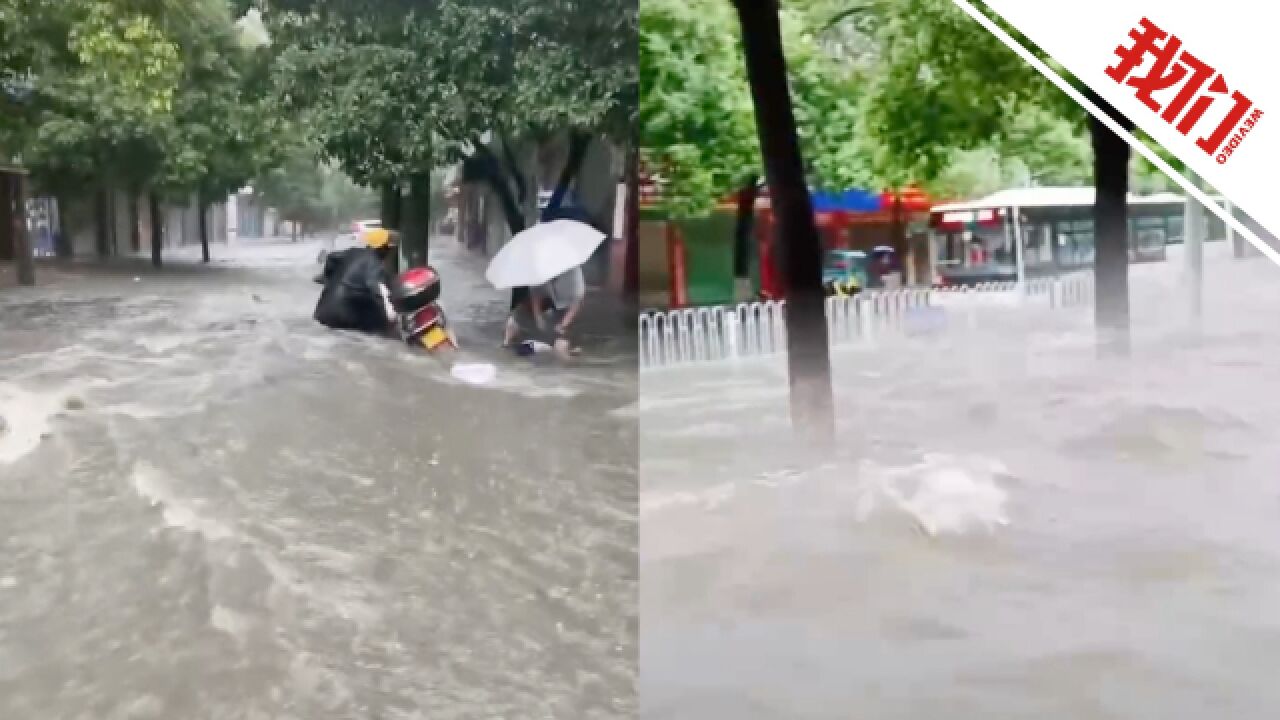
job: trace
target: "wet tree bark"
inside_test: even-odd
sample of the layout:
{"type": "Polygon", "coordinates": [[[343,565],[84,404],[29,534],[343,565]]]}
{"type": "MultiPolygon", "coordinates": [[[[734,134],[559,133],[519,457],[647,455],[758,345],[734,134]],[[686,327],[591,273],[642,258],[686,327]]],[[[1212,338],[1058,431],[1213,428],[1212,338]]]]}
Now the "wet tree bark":
{"type": "MultiPolygon", "coordinates": [[[[1094,158],[1094,174],[1096,193],[1093,215],[1095,234],[1095,319],[1100,351],[1108,355],[1128,355],[1130,348],[1130,312],[1128,272],[1129,252],[1127,195],[1129,187],[1129,164],[1131,149],[1125,141],[1097,119],[1090,117],[1090,129],[1094,158]]],[[[1094,102],[1127,129],[1134,128],[1131,123],[1099,98],[1093,97],[1094,102]]]]}
{"type": "Polygon", "coordinates": [[[119,247],[118,218],[117,195],[115,185],[108,185],[105,192],[106,196],[107,239],[108,253],[112,258],[120,256],[119,247]]]}
{"type": "Polygon", "coordinates": [[[152,191],[148,195],[148,204],[151,227],[151,257],[152,265],[156,268],[161,268],[163,264],[164,222],[161,199],[156,192],[152,191]]]}
{"type": "Polygon", "coordinates": [[[742,28],[745,58],[768,185],[777,221],[778,243],[782,249],[787,283],[786,313],[791,415],[794,428],[806,439],[823,449],[834,447],[835,421],[828,333],[822,277],[822,243],[816,227],[801,154],[787,78],[777,0],[734,0],[742,28]]]}
{"type": "Polygon", "coordinates": [[[428,265],[430,232],[431,192],[431,178],[429,173],[415,173],[410,178],[408,210],[405,226],[404,239],[405,256],[408,267],[423,267],[428,265]]]}
{"type": "Polygon", "coordinates": [[[497,198],[510,232],[513,236],[527,228],[527,222],[521,207],[521,199],[512,185],[515,179],[510,177],[500,158],[487,146],[476,140],[476,151],[474,157],[476,168],[484,182],[490,187],[497,198]]]}
{"type": "Polygon", "coordinates": [[[129,199],[130,239],[131,253],[139,253],[141,249],[141,239],[139,201],[138,192],[135,190],[130,192],[129,199]]]}
{"type": "MultiPolygon", "coordinates": [[[[513,144],[504,136],[500,136],[498,143],[501,153],[499,164],[503,171],[503,176],[509,179],[514,187],[517,203],[523,205],[529,200],[530,190],[529,183],[520,169],[521,165],[514,151],[513,144]]],[[[536,197],[534,200],[536,208],[536,197]]]]}
{"type": "Polygon", "coordinates": [[[570,132],[568,156],[543,215],[559,210],[578,175],[584,162],[591,143],[591,136],[587,133],[575,130],[570,132]]]}
{"type": "Polygon", "coordinates": [[[202,256],[202,262],[206,264],[210,263],[211,259],[209,233],[209,204],[202,196],[198,202],[198,210],[199,234],[202,256]]]}
{"type": "Polygon", "coordinates": [[[399,230],[401,226],[402,212],[402,203],[400,187],[397,183],[388,182],[383,184],[381,188],[380,217],[383,228],[390,230],[399,230]]]}
{"type": "MultiPolygon", "coordinates": [[[[60,260],[67,260],[73,258],[74,250],[72,239],[67,232],[65,225],[60,217],[54,236],[54,249],[56,258],[60,260]]],[[[61,217],[64,208],[70,207],[70,202],[66,194],[58,193],[55,197],[55,204],[61,217]]],[[[0,239],[1,246],[4,239],[0,239]]]]}
{"type": "Polygon", "coordinates": [[[626,170],[626,206],[624,210],[624,229],[626,248],[624,265],[625,281],[624,287],[628,297],[634,297],[638,293],[639,273],[640,193],[639,162],[639,145],[638,138],[633,137],[631,146],[628,151],[626,170]]]}
{"type": "MultiPolygon", "coordinates": [[[[510,174],[494,151],[478,139],[473,144],[476,152],[472,157],[475,169],[497,197],[510,233],[513,237],[526,229],[527,223],[517,192],[512,186],[513,179],[509,179],[508,174],[519,176],[518,168],[512,167],[510,174]]],[[[529,296],[528,288],[513,288],[509,307],[513,310],[529,296]]]]}
{"type": "Polygon", "coordinates": [[[9,191],[5,202],[10,206],[11,234],[18,285],[29,286],[35,285],[35,268],[33,250],[26,220],[26,178],[22,175],[16,174],[9,177],[9,191]]]}
{"type": "Polygon", "coordinates": [[[737,194],[736,199],[736,214],[734,236],[734,249],[733,258],[735,279],[741,279],[750,275],[750,243],[754,227],[755,207],[759,194],[759,178],[753,175],[749,177],[737,194]]]}
{"type": "Polygon", "coordinates": [[[95,232],[95,245],[97,254],[100,259],[110,257],[110,234],[109,191],[104,187],[100,187],[95,191],[94,200],[95,232]]]}
{"type": "Polygon", "coordinates": [[[11,198],[11,188],[12,176],[0,171],[0,262],[11,261],[15,259],[17,244],[14,236],[13,205],[11,198]]]}

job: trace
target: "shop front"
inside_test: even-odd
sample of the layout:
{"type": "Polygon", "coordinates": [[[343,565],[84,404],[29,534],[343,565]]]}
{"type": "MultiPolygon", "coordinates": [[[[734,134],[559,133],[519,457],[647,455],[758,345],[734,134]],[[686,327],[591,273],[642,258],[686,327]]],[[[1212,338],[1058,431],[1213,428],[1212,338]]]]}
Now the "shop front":
{"type": "MultiPolygon", "coordinates": [[[[726,198],[704,217],[674,220],[663,212],[655,189],[650,184],[641,195],[639,294],[642,307],[677,307],[728,304],[745,300],[784,298],[786,289],[774,214],[767,190],[761,188],[750,215],[749,242],[735,242],[742,229],[737,198],[726,198]]],[[[855,189],[837,193],[814,192],[815,220],[827,251],[853,251],[891,255],[899,281],[920,282],[928,262],[925,228],[932,201],[916,189],[878,193],[855,189]]]]}

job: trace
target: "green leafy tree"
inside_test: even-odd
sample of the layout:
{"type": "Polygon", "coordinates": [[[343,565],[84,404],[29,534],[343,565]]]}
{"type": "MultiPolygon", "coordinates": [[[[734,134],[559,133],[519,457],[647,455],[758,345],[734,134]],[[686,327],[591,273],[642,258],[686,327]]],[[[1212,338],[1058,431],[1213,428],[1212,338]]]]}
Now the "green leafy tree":
{"type": "MultiPolygon", "coordinates": [[[[3,0],[24,12],[26,43],[20,54],[8,53],[6,63],[22,62],[31,68],[36,80],[29,116],[0,125],[0,140],[20,149],[35,178],[48,191],[71,195],[93,187],[96,197],[99,253],[108,253],[110,191],[117,189],[148,196],[154,232],[162,231],[160,207],[165,200],[186,202],[195,194],[203,207],[246,181],[272,160],[273,135],[281,130],[268,105],[264,60],[239,41],[227,4],[221,0],[69,0],[62,2],[35,0],[3,0]]],[[[162,241],[152,242],[153,262],[160,265],[162,241]]],[[[207,259],[207,227],[202,223],[202,238],[207,259]]]]}
{"type": "Polygon", "coordinates": [[[291,130],[274,103],[269,82],[269,57],[255,44],[245,42],[225,8],[215,16],[206,16],[201,34],[185,43],[186,73],[175,102],[175,129],[179,141],[167,156],[159,184],[167,197],[185,203],[195,196],[199,208],[202,252],[205,262],[209,262],[208,207],[247,184],[252,178],[283,161],[285,137],[291,130]]]}
{"type": "Polygon", "coordinates": [[[276,209],[282,219],[293,224],[295,231],[307,232],[333,228],[339,223],[353,220],[368,213],[375,203],[370,191],[358,186],[338,168],[328,166],[319,158],[313,144],[301,142],[292,147],[281,165],[268,171],[254,182],[255,191],[265,204],[276,209]]]}
{"type": "Polygon", "coordinates": [[[264,204],[275,209],[281,219],[299,226],[316,226],[324,223],[324,177],[322,165],[314,150],[305,144],[300,143],[291,149],[281,165],[270,170],[254,182],[255,191],[264,204]]]}
{"type": "MultiPolygon", "coordinates": [[[[441,4],[335,2],[331,0],[292,0],[274,5],[269,20],[289,45],[281,58],[281,93],[294,108],[307,113],[326,153],[360,182],[381,186],[388,201],[398,205],[398,186],[409,185],[415,232],[425,233],[424,221],[430,218],[430,171],[444,163],[467,160],[471,173],[490,183],[499,198],[513,234],[527,225],[535,188],[525,149],[563,131],[623,135],[633,118],[635,90],[633,37],[634,3],[612,0],[597,3],[463,0],[441,4]]],[[[384,219],[398,219],[399,212],[384,212],[384,219]]]]}
{"type": "MultiPolygon", "coordinates": [[[[750,92],[743,67],[740,34],[732,6],[716,0],[656,0],[641,4],[640,37],[640,69],[645,90],[641,106],[643,128],[642,157],[647,167],[660,178],[663,208],[674,217],[690,217],[706,213],[714,203],[758,178],[761,166],[750,92]]],[[[861,80],[856,68],[847,63],[842,46],[824,42],[819,36],[821,13],[803,3],[779,11],[798,131],[805,151],[808,178],[813,186],[837,191],[878,182],[870,162],[873,152],[863,128],[861,80]]]]}
{"type": "MultiPolygon", "coordinates": [[[[867,111],[876,134],[885,151],[883,156],[903,173],[926,179],[939,178],[956,149],[968,149],[1017,140],[1020,114],[1031,106],[1066,120],[1076,132],[1089,137],[1091,174],[1098,191],[1094,210],[1096,250],[1096,321],[1105,345],[1121,351],[1127,350],[1129,336],[1127,206],[1130,172],[1130,147],[1098,120],[1091,118],[1063,93],[996,39],[972,27],[974,22],[948,0],[856,0],[848,5],[877,39],[880,62],[867,111]]],[[[1095,96],[1092,101],[1129,130],[1134,126],[1095,96]]],[[[1053,61],[1009,27],[1004,27],[1053,67],[1053,61]]]]}
{"type": "Polygon", "coordinates": [[[38,183],[56,193],[72,192],[94,187],[98,254],[108,254],[108,189],[114,186],[141,187],[159,172],[174,140],[173,103],[183,71],[180,49],[159,15],[117,2],[79,0],[42,16],[33,121],[19,133],[24,158],[38,183]]]}
{"type": "MultiPolygon", "coordinates": [[[[751,94],[744,67],[738,19],[732,5],[718,0],[656,0],[641,4],[640,37],[640,67],[645,91],[641,106],[643,163],[659,182],[663,210],[674,219],[701,216],[732,193],[736,195],[737,219],[734,231],[736,276],[745,277],[749,272],[749,250],[759,178],[763,174],[751,94]]],[[[823,11],[805,2],[779,9],[779,22],[786,51],[792,103],[806,163],[806,175],[811,187],[836,190],[879,184],[880,178],[873,166],[874,149],[868,144],[861,113],[862,85],[856,64],[848,62],[846,46],[822,39],[823,11]]]]}
{"type": "Polygon", "coordinates": [[[728,3],[715,1],[653,0],[640,5],[640,72],[645,91],[639,104],[642,127],[641,157],[644,165],[659,183],[664,211],[675,217],[693,217],[706,213],[716,202],[759,175],[759,151],[749,90],[746,80],[733,7],[728,3]]]}

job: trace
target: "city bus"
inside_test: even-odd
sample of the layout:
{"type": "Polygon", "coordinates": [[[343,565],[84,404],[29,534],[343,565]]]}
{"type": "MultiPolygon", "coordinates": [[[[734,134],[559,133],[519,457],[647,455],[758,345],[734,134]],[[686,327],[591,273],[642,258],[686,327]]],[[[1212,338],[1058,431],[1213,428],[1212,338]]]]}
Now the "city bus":
{"type": "MultiPolygon", "coordinates": [[[[935,285],[972,285],[1057,275],[1091,267],[1094,261],[1094,231],[1092,217],[1095,189],[1087,187],[1041,187],[1003,190],[978,200],[937,205],[930,212],[930,246],[935,285]]],[[[1182,242],[1185,199],[1180,194],[1164,193],[1129,197],[1129,260],[1134,263],[1165,261],[1167,245],[1182,242]]]]}

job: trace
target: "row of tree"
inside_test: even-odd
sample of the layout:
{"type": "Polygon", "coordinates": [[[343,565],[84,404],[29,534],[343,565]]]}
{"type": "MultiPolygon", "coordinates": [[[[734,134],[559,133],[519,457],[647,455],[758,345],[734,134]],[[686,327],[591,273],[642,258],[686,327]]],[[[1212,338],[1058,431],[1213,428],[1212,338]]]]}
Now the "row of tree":
{"type": "MultiPolygon", "coordinates": [[[[1133,165],[1129,145],[1098,118],[1091,117],[1002,43],[979,28],[949,0],[853,0],[733,1],[736,15],[720,0],[649,0],[642,4],[640,62],[645,91],[642,107],[644,161],[658,183],[668,211],[675,216],[697,214],[737,189],[741,205],[751,207],[759,167],[764,166],[777,213],[788,282],[788,352],[791,363],[792,407],[801,431],[829,439],[833,431],[830,373],[821,289],[821,246],[814,224],[807,189],[922,184],[944,194],[968,194],[993,189],[1013,179],[1021,184],[1094,182],[1097,190],[1094,218],[1096,245],[1096,319],[1102,346],[1127,351],[1129,330],[1127,193],[1134,184],[1152,189],[1165,183],[1142,163],[1133,165]]],[[[1121,127],[1132,132],[1134,125],[1077,83],[1077,87],[1121,127]]],[[[1053,61],[1006,24],[1003,28],[1051,65],[1053,61]]],[[[739,226],[752,213],[740,206],[739,226]]]]}
{"type": "Polygon", "coordinates": [[[345,221],[377,215],[377,195],[355,183],[338,168],[318,160],[315,147],[309,143],[292,146],[279,166],[268,170],[253,181],[253,190],[261,206],[275,209],[278,220],[290,223],[295,239],[317,232],[338,229],[345,221]]]}
{"type": "MultiPolygon", "coordinates": [[[[939,0],[791,0],[779,8],[791,92],[811,186],[827,190],[914,183],[938,197],[974,196],[1013,186],[1088,184],[1092,179],[1092,149],[1081,111],[1000,43],[982,33],[951,3],[939,0]],[[949,45],[952,32],[964,32],[963,42],[949,45]]],[[[640,66],[645,90],[642,99],[644,161],[662,178],[664,210],[677,217],[698,216],[760,174],[761,163],[736,14],[731,3],[714,0],[651,0],[641,4],[640,66]]],[[[1147,163],[1134,163],[1130,182],[1141,190],[1165,190],[1173,185],[1147,163]]]]}
{"type": "MultiPolygon", "coordinates": [[[[149,198],[154,228],[162,228],[161,205],[197,197],[206,206],[251,183],[289,219],[316,226],[334,220],[334,203],[351,203],[351,187],[335,179],[335,171],[381,193],[384,222],[404,230],[410,263],[425,263],[432,204],[434,171],[461,162],[467,179],[487,183],[497,195],[513,234],[536,218],[538,155],[549,143],[569,141],[554,205],[573,182],[590,142],[598,138],[626,144],[634,135],[638,86],[635,59],[636,15],[634,0],[459,0],[420,2],[409,0],[52,0],[0,0],[0,104],[0,150],[20,158],[42,190],[53,194],[96,192],[101,252],[106,253],[112,191],[149,198]],[[263,32],[248,32],[239,18],[264,21],[263,32]]],[[[153,242],[154,261],[159,265],[162,243],[153,242]]]]}
{"type": "MultiPolygon", "coordinates": [[[[40,191],[65,197],[95,196],[98,252],[107,254],[112,200],[115,192],[146,198],[153,230],[152,259],[161,265],[162,206],[169,202],[185,204],[198,197],[202,212],[277,163],[289,141],[288,121],[274,110],[269,58],[240,28],[225,0],[0,0],[4,48],[0,68],[11,88],[5,113],[0,118],[0,148],[20,159],[40,191]]],[[[207,222],[201,222],[207,257],[207,222]]],[[[131,224],[136,241],[139,224],[135,216],[131,224]]]]}
{"type": "MultiPolygon", "coordinates": [[[[1123,200],[1128,189],[1165,190],[1172,184],[1142,159],[1132,162],[1128,146],[1000,42],[981,29],[949,0],[793,0],[783,4],[768,2],[761,12],[778,12],[798,135],[803,146],[808,184],[814,188],[889,187],[917,184],[942,197],[973,196],[1011,185],[1098,184],[1099,195],[1098,242],[1098,318],[1100,327],[1115,331],[1122,345],[1127,325],[1127,238],[1123,200]]],[[[648,0],[641,4],[640,65],[642,75],[643,161],[660,181],[666,210],[677,217],[702,214],[715,202],[756,183],[762,167],[743,55],[742,34],[732,4],[718,0],[648,0]]]]}
{"type": "Polygon", "coordinates": [[[409,0],[276,0],[267,19],[276,42],[276,92],[287,111],[304,119],[324,156],[360,183],[381,190],[383,222],[404,231],[407,258],[412,265],[426,262],[432,203],[432,173],[439,167],[461,163],[465,180],[483,182],[493,190],[513,235],[536,218],[539,150],[568,136],[570,149],[551,204],[556,205],[574,180],[591,141],[600,138],[624,145],[634,134],[638,82],[635,64],[636,3],[632,0],[453,0],[431,4],[409,0]]]}

